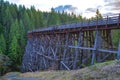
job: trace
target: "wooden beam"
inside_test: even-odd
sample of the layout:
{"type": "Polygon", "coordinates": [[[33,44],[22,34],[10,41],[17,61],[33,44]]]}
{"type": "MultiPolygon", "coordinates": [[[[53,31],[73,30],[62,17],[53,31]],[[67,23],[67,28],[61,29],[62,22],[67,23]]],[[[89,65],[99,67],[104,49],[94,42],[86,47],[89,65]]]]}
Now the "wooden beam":
{"type": "Polygon", "coordinates": [[[63,54],[63,60],[62,58],[63,62],[64,62],[66,55],[68,47],[69,34],[68,32],[66,35],[65,44],[65,46],[63,54]]]}
{"type": "Polygon", "coordinates": [[[38,54],[40,56],[46,57],[44,58],[54,61],[56,60],[57,61],[60,59],[55,59],[45,55],[37,52],[35,53],[38,54]]]}
{"type": "Polygon", "coordinates": [[[98,49],[98,51],[108,53],[118,53],[118,51],[106,50],[102,49],[98,49]]]}
{"type": "Polygon", "coordinates": [[[62,61],[61,60],[61,64],[68,70],[70,70],[68,66],[62,61]]]}
{"type": "MultiPolygon", "coordinates": [[[[75,50],[75,58],[73,64],[73,69],[77,69],[76,68],[77,64],[76,66],[78,57],[79,49],[77,47],[75,50]]],[[[81,44],[82,32],[79,32],[79,34],[77,44],[78,47],[82,45],[79,44],[81,44]]]]}
{"type": "Polygon", "coordinates": [[[73,46],[67,46],[70,48],[76,48],[86,50],[95,50],[95,48],[91,48],[85,47],[73,46]]]}
{"type": "Polygon", "coordinates": [[[99,47],[98,41],[99,43],[99,31],[97,29],[96,34],[96,36],[94,45],[94,49],[96,49],[92,52],[92,56],[91,65],[93,65],[95,60],[96,52],[98,45],[99,47]]]}

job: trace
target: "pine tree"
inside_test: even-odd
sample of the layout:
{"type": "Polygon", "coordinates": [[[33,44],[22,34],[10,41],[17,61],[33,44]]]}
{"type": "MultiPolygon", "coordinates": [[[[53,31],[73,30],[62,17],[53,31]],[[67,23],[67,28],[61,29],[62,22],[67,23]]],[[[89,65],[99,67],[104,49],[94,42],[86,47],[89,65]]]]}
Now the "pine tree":
{"type": "Polygon", "coordinates": [[[53,25],[59,25],[61,23],[60,20],[58,13],[55,12],[53,8],[51,9],[51,13],[49,14],[48,23],[47,22],[48,26],[53,25]]]}
{"type": "Polygon", "coordinates": [[[21,49],[19,45],[20,35],[20,33],[19,28],[20,30],[18,21],[16,18],[15,22],[13,22],[10,28],[10,32],[9,37],[10,41],[9,42],[9,54],[8,55],[15,65],[17,65],[21,63],[21,57],[22,53],[21,55],[21,49]]]}
{"type": "Polygon", "coordinates": [[[26,10],[23,14],[23,19],[22,20],[25,27],[26,32],[27,34],[27,31],[34,29],[33,27],[33,23],[32,25],[29,14],[28,14],[26,10]]]}
{"type": "Polygon", "coordinates": [[[4,32],[3,29],[3,27],[1,23],[0,24],[0,34],[4,32]]]}
{"type": "Polygon", "coordinates": [[[20,33],[19,28],[20,30],[19,25],[19,23],[17,19],[16,18],[15,22],[12,23],[10,29],[10,33],[9,37],[11,41],[12,39],[13,38],[11,37],[16,36],[17,39],[21,38],[20,37],[20,33]]]}
{"type": "Polygon", "coordinates": [[[6,48],[5,38],[4,38],[3,34],[0,34],[0,54],[5,54],[6,48]]]}
{"type": "Polygon", "coordinates": [[[100,9],[97,9],[96,14],[96,18],[98,19],[102,19],[102,16],[99,10],[100,9]]]}
{"type": "Polygon", "coordinates": [[[20,20],[19,24],[20,28],[19,29],[20,33],[20,37],[19,44],[22,50],[21,52],[24,53],[24,51],[26,43],[26,34],[24,25],[22,20],[20,20]]]}
{"type": "Polygon", "coordinates": [[[14,66],[18,66],[21,62],[21,55],[23,55],[19,52],[22,52],[20,50],[20,46],[18,45],[18,41],[16,37],[17,36],[13,36],[13,37],[10,44],[10,53],[8,55],[13,62],[14,66]]]}

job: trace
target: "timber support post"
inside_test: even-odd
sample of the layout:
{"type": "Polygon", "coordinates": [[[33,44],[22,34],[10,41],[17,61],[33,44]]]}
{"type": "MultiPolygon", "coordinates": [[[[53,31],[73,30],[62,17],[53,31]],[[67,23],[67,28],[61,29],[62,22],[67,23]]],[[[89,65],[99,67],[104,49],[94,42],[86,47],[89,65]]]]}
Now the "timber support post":
{"type": "Polygon", "coordinates": [[[93,65],[96,59],[96,54],[98,54],[97,51],[98,53],[98,49],[100,46],[100,33],[97,29],[96,34],[94,46],[94,49],[92,53],[92,56],[91,65],[93,65]]]}

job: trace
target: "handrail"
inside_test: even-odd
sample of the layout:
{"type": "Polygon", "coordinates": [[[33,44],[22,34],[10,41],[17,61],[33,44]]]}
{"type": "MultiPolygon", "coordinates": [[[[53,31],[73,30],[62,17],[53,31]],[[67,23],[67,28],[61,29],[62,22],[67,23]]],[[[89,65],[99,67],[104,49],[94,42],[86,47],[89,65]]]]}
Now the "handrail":
{"type": "Polygon", "coordinates": [[[96,20],[89,20],[78,22],[66,23],[68,24],[55,25],[45,28],[37,29],[30,31],[27,33],[38,32],[51,31],[65,29],[75,28],[84,27],[90,27],[98,25],[98,26],[101,25],[107,25],[105,24],[109,25],[107,24],[113,24],[118,23],[120,16],[119,14],[116,14],[114,15],[100,19],[96,20]]]}

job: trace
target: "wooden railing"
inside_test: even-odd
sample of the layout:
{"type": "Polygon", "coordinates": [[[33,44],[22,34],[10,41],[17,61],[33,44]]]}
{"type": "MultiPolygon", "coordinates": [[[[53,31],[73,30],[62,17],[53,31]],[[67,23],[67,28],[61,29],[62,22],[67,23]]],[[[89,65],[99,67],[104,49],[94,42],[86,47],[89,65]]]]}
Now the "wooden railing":
{"type": "Polygon", "coordinates": [[[90,27],[91,28],[92,27],[106,25],[119,24],[120,22],[120,14],[115,14],[115,15],[108,17],[94,20],[88,20],[79,22],[75,22],[67,24],[55,25],[45,28],[36,29],[28,32],[29,33],[35,32],[39,32],[52,31],[57,30],[68,29],[81,28],[90,27]]]}

